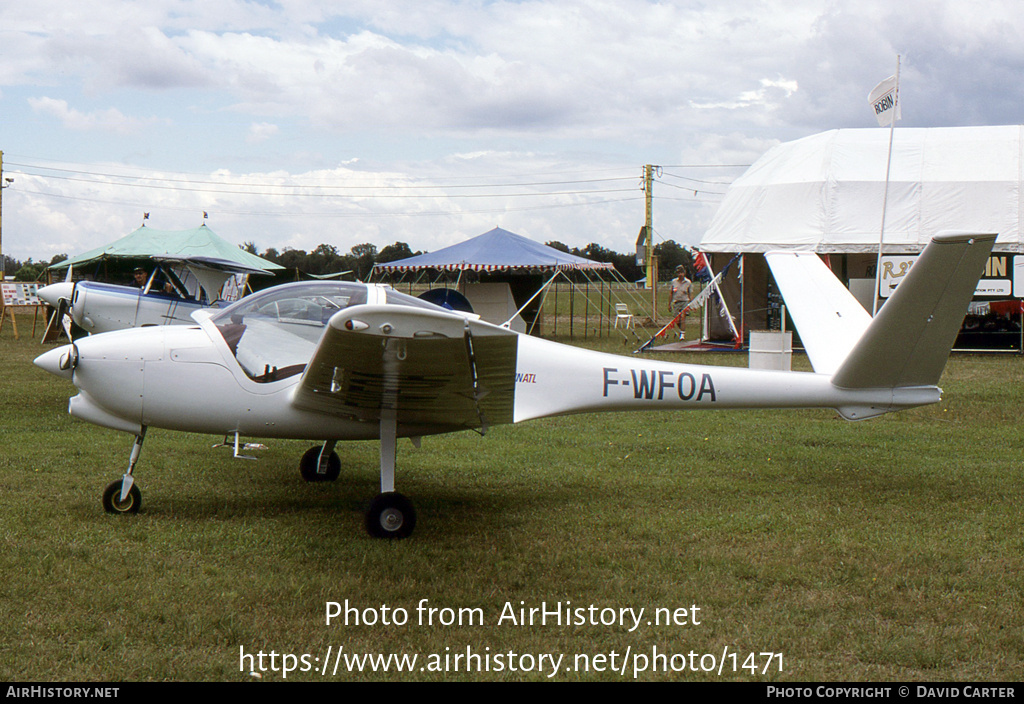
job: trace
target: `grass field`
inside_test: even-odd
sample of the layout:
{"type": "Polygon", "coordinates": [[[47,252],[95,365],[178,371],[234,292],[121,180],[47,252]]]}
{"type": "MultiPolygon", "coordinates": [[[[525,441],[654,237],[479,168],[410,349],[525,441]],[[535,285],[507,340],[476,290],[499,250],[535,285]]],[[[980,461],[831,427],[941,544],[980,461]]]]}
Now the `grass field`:
{"type": "MultiPolygon", "coordinates": [[[[100,506],[100,491],[124,471],[132,438],[69,418],[65,409],[74,387],[31,366],[39,340],[13,340],[7,327],[0,336],[0,605],[0,680],[250,680],[258,664],[239,655],[275,652],[278,671],[263,671],[262,681],[283,679],[284,654],[307,655],[308,668],[320,669],[328,654],[401,653],[420,657],[412,673],[291,672],[288,680],[545,680],[553,668],[540,655],[565,656],[553,680],[631,680],[642,656],[669,655],[637,680],[892,680],[967,681],[1024,679],[1024,443],[1020,431],[1024,360],[1009,356],[955,356],[945,370],[943,403],[860,423],[846,423],[825,410],[578,415],[494,428],[483,438],[471,433],[424,439],[422,449],[399,445],[398,488],[416,503],[420,524],[409,540],[385,543],[365,536],[362,512],[378,488],[377,447],[370,441],[340,445],[342,477],[331,485],[302,483],[296,464],[309,443],[272,441],[256,463],[232,459],[230,451],[209,447],[220,438],[151,431],[135,474],[143,493],[141,514],[109,517],[100,506]],[[645,610],[639,626],[498,623],[504,608],[542,605],[645,610]],[[326,625],[326,604],[347,601],[365,616],[409,613],[406,625],[326,625]],[[490,658],[492,672],[466,672],[466,650],[490,658]],[[655,623],[654,612],[695,606],[675,623],[655,623]],[[419,625],[416,607],[424,599],[436,609],[433,625],[419,625]],[[439,624],[462,614],[465,623],[439,624]]],[[[679,361],[746,365],[745,354],[675,358],[679,361]]],[[[591,342],[628,355],[620,339],[591,342]]]]}

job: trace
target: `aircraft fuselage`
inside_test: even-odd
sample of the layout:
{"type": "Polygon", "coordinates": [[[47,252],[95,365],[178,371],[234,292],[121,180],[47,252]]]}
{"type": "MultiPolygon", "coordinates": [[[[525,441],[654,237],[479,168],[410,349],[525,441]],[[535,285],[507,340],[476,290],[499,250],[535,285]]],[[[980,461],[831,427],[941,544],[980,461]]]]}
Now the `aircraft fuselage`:
{"type": "MultiPolygon", "coordinates": [[[[294,408],[292,396],[301,376],[259,383],[248,376],[209,319],[191,326],[163,326],[113,332],[78,340],[76,369],[60,373],[60,360],[71,353],[71,345],[49,351],[37,363],[44,368],[72,379],[81,392],[70,401],[70,414],[100,425],[138,434],[143,426],[212,434],[238,433],[254,437],[323,440],[369,439],[379,437],[379,424],[294,408]]],[[[838,408],[848,417],[860,417],[938,401],[938,388],[843,390],[832,385],[827,375],[673,363],[598,353],[519,334],[517,342],[513,422],[564,414],[605,411],[804,407],[838,408]]],[[[442,424],[398,426],[398,436],[415,436],[449,432],[458,428],[442,424]]]]}

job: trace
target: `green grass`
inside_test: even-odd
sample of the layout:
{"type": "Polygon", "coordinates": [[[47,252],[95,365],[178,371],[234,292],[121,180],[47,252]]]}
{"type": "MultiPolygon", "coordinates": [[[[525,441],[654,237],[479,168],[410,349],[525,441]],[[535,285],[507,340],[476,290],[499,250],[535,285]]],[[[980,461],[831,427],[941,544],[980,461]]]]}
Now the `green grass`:
{"type": "MultiPolygon", "coordinates": [[[[945,399],[938,405],[851,424],[826,411],[666,412],[565,417],[424,440],[421,450],[400,442],[398,488],[416,503],[420,523],[411,539],[395,543],[372,540],[362,530],[362,512],[378,488],[377,447],[368,441],[341,445],[342,477],[331,485],[308,485],[300,480],[296,463],[309,442],[271,441],[258,462],[234,461],[229,450],[209,448],[218,438],[151,430],[135,475],[143,493],[140,515],[106,516],[99,494],[126,466],[132,438],[69,418],[65,409],[74,387],[31,366],[39,340],[13,341],[6,326],[0,337],[0,615],[0,680],[252,680],[239,666],[239,649],[324,656],[329,645],[349,653],[464,653],[467,646],[491,653],[588,655],[663,652],[709,654],[782,652],[783,671],[773,662],[768,674],[700,672],[641,673],[640,680],[1018,680],[1024,677],[1024,440],[1019,432],[1024,370],[1019,356],[954,356],[943,379],[945,399]],[[496,623],[505,602],[651,609],[700,606],[698,625],[642,625],[637,630],[589,625],[515,627],[496,623]],[[407,626],[326,626],[325,603],[347,601],[361,608],[406,608],[412,619],[407,626]],[[418,626],[415,607],[422,598],[437,608],[480,608],[485,625],[418,626]]],[[[545,672],[341,674],[327,680],[443,679],[544,680],[545,672]]],[[[628,672],[559,673],[555,680],[632,680],[628,672]]],[[[745,365],[746,355],[670,356],[679,361],[745,365]]],[[[591,344],[629,354],[620,340],[605,338],[591,344]]],[[[297,671],[287,679],[326,679],[297,671]]]]}

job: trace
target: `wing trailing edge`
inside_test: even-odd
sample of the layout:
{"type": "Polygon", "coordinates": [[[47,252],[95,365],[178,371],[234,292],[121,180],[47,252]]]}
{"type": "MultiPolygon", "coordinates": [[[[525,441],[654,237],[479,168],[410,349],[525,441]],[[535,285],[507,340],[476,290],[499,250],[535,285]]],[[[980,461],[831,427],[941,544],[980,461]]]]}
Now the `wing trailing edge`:
{"type": "Polygon", "coordinates": [[[295,392],[293,404],[299,408],[366,421],[380,421],[383,411],[393,412],[399,425],[444,429],[477,428],[512,422],[512,412],[518,335],[507,330],[456,314],[392,305],[363,305],[346,308],[332,317],[295,392]]]}

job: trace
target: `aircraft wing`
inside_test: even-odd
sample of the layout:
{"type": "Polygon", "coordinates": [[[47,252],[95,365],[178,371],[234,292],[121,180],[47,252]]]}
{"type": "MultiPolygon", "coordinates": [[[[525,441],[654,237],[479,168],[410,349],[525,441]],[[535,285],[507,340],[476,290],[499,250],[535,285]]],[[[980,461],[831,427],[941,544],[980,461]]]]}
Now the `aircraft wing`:
{"type": "Polygon", "coordinates": [[[150,258],[156,262],[185,265],[202,270],[223,272],[227,274],[260,274],[268,275],[272,273],[262,268],[249,266],[225,259],[201,256],[191,256],[155,255],[150,258]]]}
{"type": "Polygon", "coordinates": [[[333,315],[295,391],[292,404],[302,409],[378,422],[384,412],[393,411],[399,425],[476,428],[512,422],[518,336],[513,332],[490,324],[441,311],[391,305],[361,305],[347,308],[333,315]]]}
{"type": "Polygon", "coordinates": [[[815,372],[832,374],[837,370],[872,321],[871,316],[814,252],[773,251],[764,254],[787,307],[794,321],[815,372]]]}

